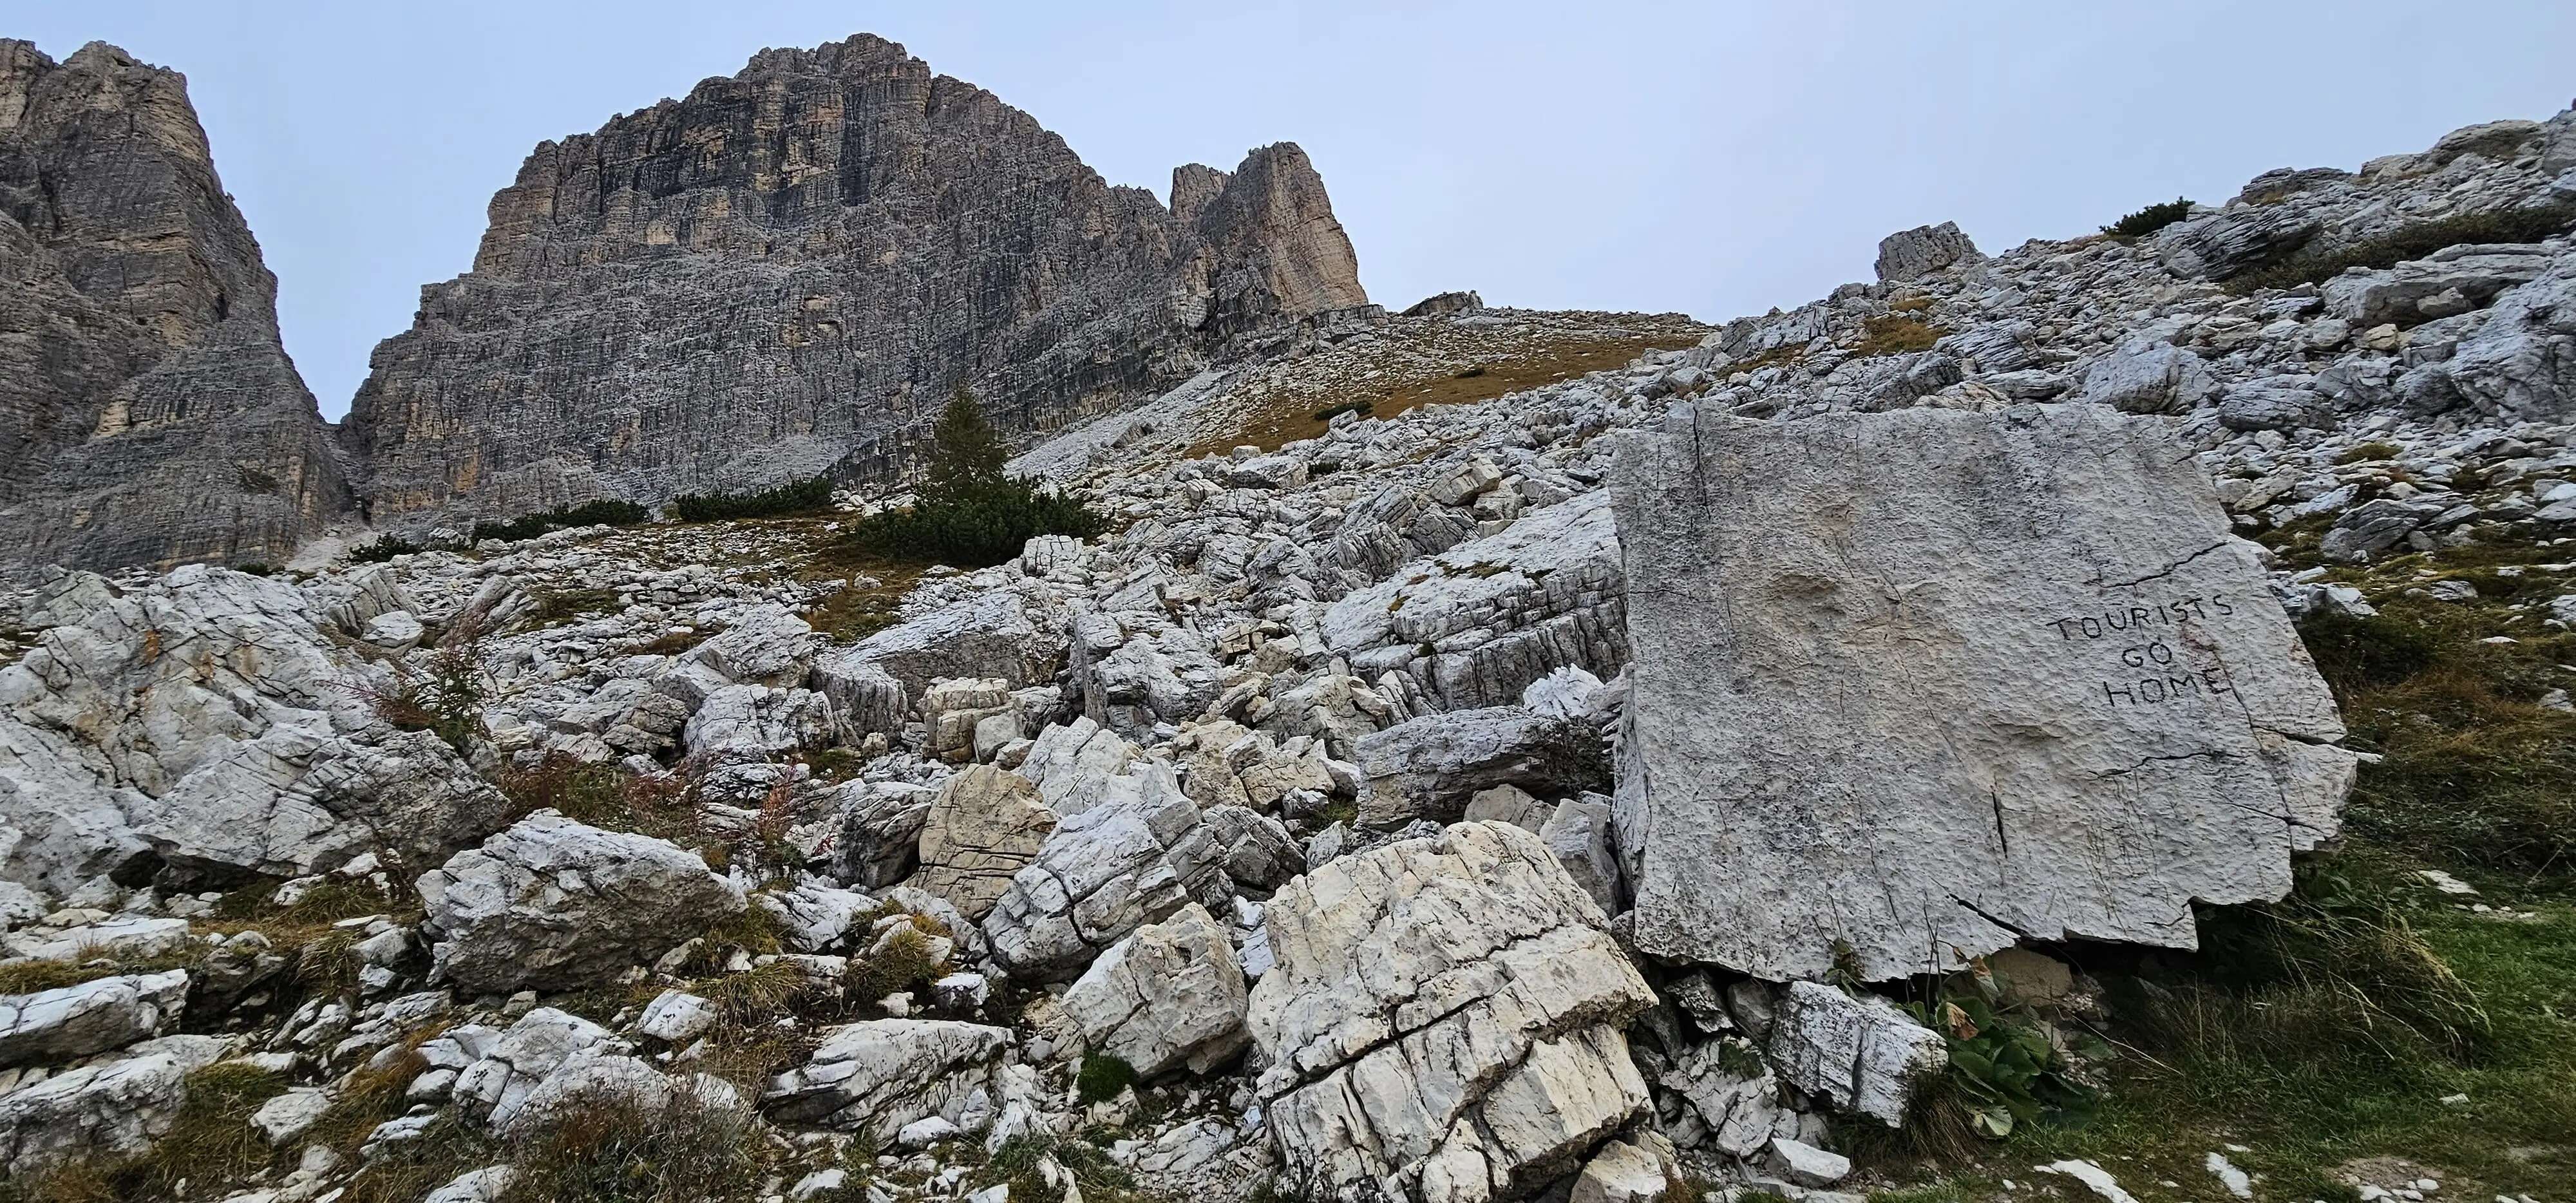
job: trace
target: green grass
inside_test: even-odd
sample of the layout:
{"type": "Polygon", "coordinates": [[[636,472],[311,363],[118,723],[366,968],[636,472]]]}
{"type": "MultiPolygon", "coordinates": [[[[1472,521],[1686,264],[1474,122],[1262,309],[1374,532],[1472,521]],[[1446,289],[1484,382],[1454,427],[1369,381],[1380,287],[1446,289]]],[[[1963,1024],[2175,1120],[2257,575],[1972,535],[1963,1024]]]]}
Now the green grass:
{"type": "Polygon", "coordinates": [[[1138,1077],[1136,1069],[1128,1062],[1111,1054],[1093,1053],[1085,1058],[1077,1072],[1076,1083],[1078,1097],[1086,1104],[1106,1102],[1116,1098],[1124,1091],[1136,1084],[1138,1077]]]}
{"type": "Polygon", "coordinates": [[[651,512],[643,506],[629,501],[608,499],[590,502],[579,506],[558,506],[550,510],[505,521],[476,522],[472,532],[473,540],[517,541],[534,538],[555,530],[600,525],[619,527],[638,525],[651,520],[651,512]]]}

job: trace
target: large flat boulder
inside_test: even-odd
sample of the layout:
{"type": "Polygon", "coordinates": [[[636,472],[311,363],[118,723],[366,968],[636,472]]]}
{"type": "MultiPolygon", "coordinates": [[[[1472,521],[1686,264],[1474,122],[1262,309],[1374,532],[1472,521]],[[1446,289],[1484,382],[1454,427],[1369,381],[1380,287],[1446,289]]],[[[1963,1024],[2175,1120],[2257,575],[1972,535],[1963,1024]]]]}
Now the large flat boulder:
{"type": "Polygon", "coordinates": [[[419,878],[416,885],[434,941],[432,952],[438,971],[467,991],[506,993],[525,988],[572,990],[607,984],[633,965],[650,961],[706,929],[717,918],[742,912],[747,904],[739,887],[711,872],[698,856],[661,839],[586,826],[551,810],[540,810],[419,878]]]}
{"type": "Polygon", "coordinates": [[[1463,823],[1441,833],[1338,859],[1287,885],[1265,910],[1275,961],[1250,994],[1248,1027],[1267,1067],[1256,1084],[1285,1175],[1308,1197],[1354,1197],[1391,1180],[1425,1203],[1465,1203],[1524,1195],[1581,1166],[1585,1156],[1647,1107],[1646,1087],[1630,1057],[1622,1027],[1655,1000],[1605,926],[1603,913],[1536,835],[1503,823],[1463,823]]]}
{"type": "Polygon", "coordinates": [[[2277,774],[2266,743],[2290,739],[2348,761],[2333,700],[2202,474],[2157,425],[2092,406],[2021,406],[1990,415],[1927,408],[1797,424],[1679,416],[1666,429],[1624,437],[1615,486],[1629,580],[1635,679],[1625,713],[1615,818],[1642,950],[1780,980],[1854,969],[1869,981],[1940,970],[2029,936],[2194,946],[2193,900],[2232,903],[2281,897],[2305,828],[2340,805],[2339,774],[2277,774]]]}

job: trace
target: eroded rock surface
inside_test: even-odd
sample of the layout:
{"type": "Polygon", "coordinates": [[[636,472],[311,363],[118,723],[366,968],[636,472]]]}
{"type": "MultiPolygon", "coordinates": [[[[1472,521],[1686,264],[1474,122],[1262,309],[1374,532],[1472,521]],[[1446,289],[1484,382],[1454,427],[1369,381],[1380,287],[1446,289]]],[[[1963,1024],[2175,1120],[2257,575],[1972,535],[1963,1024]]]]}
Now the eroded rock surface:
{"type": "Polygon", "coordinates": [[[2029,936],[2194,946],[2193,901],[2244,902],[2283,895],[2303,815],[2340,801],[2296,799],[2262,753],[2267,734],[2325,746],[2344,733],[2330,695],[2206,483],[2161,431],[2097,407],[2038,407],[1985,415],[1926,409],[1818,423],[1750,423],[1706,416],[1630,437],[1618,489],[1636,675],[1626,711],[1617,816],[1643,950],[1779,979],[1833,972],[1839,945],[1867,980],[1938,971],[2029,936]]]}
{"type": "Polygon", "coordinates": [[[283,564],[302,539],[345,511],[349,495],[312,396],[282,349],[275,310],[276,284],[245,221],[225,192],[181,75],[95,41],[57,64],[27,41],[0,39],[0,358],[0,560],[115,567],[199,560],[283,564]]]}
{"type": "Polygon", "coordinates": [[[1470,823],[1333,862],[1289,885],[1267,908],[1275,966],[1251,992],[1249,1030],[1270,1064],[1258,1084],[1285,1173],[1312,1192],[1342,1191],[1395,1178],[1428,1203],[1514,1197],[1576,1167],[1587,1152],[1646,1105],[1646,1086],[1628,1055],[1623,1023],[1653,1002],[1652,993],[1602,926],[1605,916],[1534,835],[1502,823],[1470,823]]]}

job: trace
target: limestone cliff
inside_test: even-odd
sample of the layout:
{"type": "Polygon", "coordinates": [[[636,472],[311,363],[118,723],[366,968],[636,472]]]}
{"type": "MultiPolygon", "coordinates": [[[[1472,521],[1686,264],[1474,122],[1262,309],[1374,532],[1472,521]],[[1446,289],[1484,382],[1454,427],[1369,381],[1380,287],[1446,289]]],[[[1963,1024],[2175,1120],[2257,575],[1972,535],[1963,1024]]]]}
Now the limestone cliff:
{"type": "Polygon", "coordinates": [[[102,566],[201,560],[282,562],[302,536],[347,507],[348,496],[312,398],[282,348],[275,313],[275,282],[246,223],[223,189],[180,73],[143,64],[114,47],[94,42],[58,64],[25,41],[0,40],[0,559],[102,566]]]}
{"type": "Polygon", "coordinates": [[[1257,150],[1231,175],[1192,164],[1175,172],[1171,209],[1142,189],[1112,187],[1030,116],[872,36],[812,49],[761,51],[742,72],[535,151],[490,205],[490,225],[469,274],[425,288],[413,328],[379,345],[341,438],[364,474],[361,503],[377,523],[416,524],[438,515],[518,513],[604,494],[649,500],[831,471],[855,479],[893,471],[953,386],[970,384],[1005,429],[1034,429],[1113,407],[1195,371],[1234,339],[1308,314],[1365,303],[1352,250],[1306,155],[1288,143],[1257,150]]]}

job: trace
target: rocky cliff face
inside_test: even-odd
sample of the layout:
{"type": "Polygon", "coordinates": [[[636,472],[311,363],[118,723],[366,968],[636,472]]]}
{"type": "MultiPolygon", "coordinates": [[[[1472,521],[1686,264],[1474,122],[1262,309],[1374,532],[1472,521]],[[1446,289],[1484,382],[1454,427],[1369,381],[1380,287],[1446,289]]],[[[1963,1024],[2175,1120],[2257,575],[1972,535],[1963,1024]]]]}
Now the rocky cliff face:
{"type": "Polygon", "coordinates": [[[301,537],[347,506],[347,495],[311,396],[282,349],[275,314],[275,283],[245,222],[222,188],[180,73],[139,63],[115,47],[93,42],[58,65],[27,42],[0,39],[0,558],[99,566],[204,560],[281,562],[301,537]]]}
{"type": "Polygon", "coordinates": [[[1117,405],[1197,369],[1230,338],[1307,314],[1365,303],[1352,252],[1309,160],[1292,144],[1256,150],[1232,176],[1193,164],[1176,171],[1170,210],[1143,190],[1111,187],[1031,117],[871,36],[812,49],[763,51],[740,73],[536,151],[491,204],[491,224],[469,274],[425,289],[414,328],[380,345],[343,436],[366,470],[365,505],[378,522],[427,512],[514,513],[602,494],[648,499],[829,471],[864,477],[900,466],[908,442],[956,384],[973,386],[1003,426],[1030,430],[1117,405]]]}

